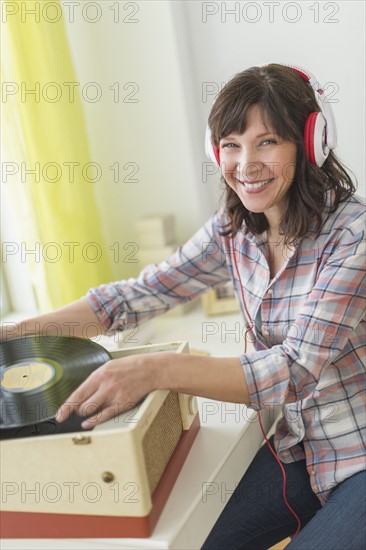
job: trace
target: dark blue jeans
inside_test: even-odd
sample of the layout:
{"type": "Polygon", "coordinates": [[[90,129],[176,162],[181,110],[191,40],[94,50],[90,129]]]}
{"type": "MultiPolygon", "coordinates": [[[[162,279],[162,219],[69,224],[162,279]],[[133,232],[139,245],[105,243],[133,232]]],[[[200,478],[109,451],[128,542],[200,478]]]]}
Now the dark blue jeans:
{"type": "MultiPolygon", "coordinates": [[[[235,490],[203,545],[202,550],[266,550],[278,542],[294,534],[297,528],[297,521],[285,505],[282,494],[283,475],[279,466],[265,443],[258,452],[255,458],[235,490]]],[[[287,546],[285,550],[366,550],[366,471],[360,472],[345,480],[334,489],[323,507],[311,489],[305,459],[284,465],[287,479],[287,500],[301,520],[301,531],[287,546]]],[[[273,436],[271,442],[273,447],[273,436]]]]}

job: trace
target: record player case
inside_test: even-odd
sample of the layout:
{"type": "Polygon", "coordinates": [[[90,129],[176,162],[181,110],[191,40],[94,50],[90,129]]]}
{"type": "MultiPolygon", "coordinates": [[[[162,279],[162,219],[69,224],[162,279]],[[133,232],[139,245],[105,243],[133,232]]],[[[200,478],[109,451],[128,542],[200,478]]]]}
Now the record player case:
{"type": "MultiPolygon", "coordinates": [[[[81,431],[41,437],[26,437],[1,441],[1,537],[6,538],[70,538],[147,537],[152,533],[200,427],[197,405],[195,397],[159,389],[151,393],[137,406],[102,424],[98,425],[91,431],[81,431]]],[[[187,343],[183,342],[142,346],[111,352],[113,359],[139,353],[149,353],[166,351],[178,353],[189,352],[187,343]]]]}

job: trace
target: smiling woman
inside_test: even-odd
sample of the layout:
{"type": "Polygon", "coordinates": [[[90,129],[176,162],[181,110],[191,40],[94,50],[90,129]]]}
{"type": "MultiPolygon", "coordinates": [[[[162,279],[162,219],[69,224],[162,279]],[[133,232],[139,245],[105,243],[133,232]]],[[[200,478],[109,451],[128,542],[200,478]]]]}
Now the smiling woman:
{"type": "Polygon", "coordinates": [[[334,189],[335,205],[353,194],[356,190],[351,178],[332,151],[336,144],[336,130],[330,105],[322,98],[323,92],[312,75],[306,71],[277,64],[272,64],[264,67],[253,67],[233,77],[218,96],[210,113],[206,138],[206,148],[211,158],[222,166],[223,180],[227,192],[226,207],[230,222],[224,235],[235,234],[245,220],[246,227],[257,235],[268,229],[277,238],[279,234],[284,234],[284,242],[288,244],[301,238],[311,229],[320,229],[326,189],[334,189]],[[273,206],[273,200],[280,206],[267,215],[260,209],[273,206]],[[264,183],[271,178],[275,179],[267,185],[259,193],[255,184],[264,183]],[[286,201],[291,201],[291,208],[285,208],[286,201]],[[319,99],[320,107],[315,97],[314,91],[319,99]],[[235,136],[238,141],[229,140],[235,136]],[[326,115],[326,122],[322,110],[326,115]]]}
{"type": "MultiPolygon", "coordinates": [[[[91,323],[97,331],[120,331],[149,319],[231,281],[246,325],[243,354],[235,357],[210,357],[182,354],[174,358],[160,353],[111,360],[95,371],[69,397],[76,412],[92,403],[97,405],[98,423],[115,415],[113,404],[133,403],[157,388],[234,403],[243,403],[258,412],[281,404],[283,415],[269,444],[262,447],[239,483],[204,544],[204,550],[268,548],[288,536],[294,537],[288,546],[290,550],[351,548],[361,550],[365,547],[365,395],[364,347],[365,343],[365,204],[354,193],[353,182],[334,154],[336,135],[331,113],[321,109],[315,98],[322,92],[308,72],[275,64],[264,67],[254,67],[236,75],[220,92],[209,116],[208,149],[211,159],[220,165],[226,192],[225,204],[182,246],[165,261],[145,267],[138,277],[109,283],[91,289],[84,298],[49,314],[28,320],[13,329],[12,337],[41,330],[51,321],[67,333],[72,325],[82,334],[83,327],[91,323]],[[252,341],[254,351],[246,352],[246,341],[252,341]],[[257,498],[250,497],[255,486],[257,498]],[[284,488],[286,477],[289,496],[284,488]]],[[[64,421],[69,413],[68,401],[60,408],[58,419],[64,421]]],[[[89,428],[96,418],[88,418],[84,425],[89,428]]]]}

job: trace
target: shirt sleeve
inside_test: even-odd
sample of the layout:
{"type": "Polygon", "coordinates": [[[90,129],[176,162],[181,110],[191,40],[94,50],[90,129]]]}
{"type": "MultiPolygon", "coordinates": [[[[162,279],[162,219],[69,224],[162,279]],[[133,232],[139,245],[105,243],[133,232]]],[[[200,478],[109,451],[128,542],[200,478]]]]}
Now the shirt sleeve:
{"type": "Polygon", "coordinates": [[[219,211],[188,241],[182,246],[169,258],[158,265],[152,264],[143,269],[138,277],[102,285],[96,288],[90,289],[85,298],[96,314],[100,323],[105,327],[105,331],[122,330],[130,323],[138,324],[155,316],[165,312],[175,306],[192,300],[209,289],[230,279],[219,231],[222,224],[222,211],[219,211]]]}
{"type": "MultiPolygon", "coordinates": [[[[289,403],[302,400],[314,392],[330,388],[338,381],[335,369],[328,369],[329,365],[350,352],[358,349],[361,365],[362,347],[365,331],[365,249],[364,220],[358,219],[341,233],[338,242],[327,246],[332,248],[326,252],[315,284],[300,314],[290,328],[283,343],[270,348],[243,355],[241,359],[250,395],[250,406],[256,410],[275,404],[289,403]]],[[[348,376],[354,376],[354,371],[348,376]]],[[[341,375],[347,376],[346,372],[341,375]]]]}

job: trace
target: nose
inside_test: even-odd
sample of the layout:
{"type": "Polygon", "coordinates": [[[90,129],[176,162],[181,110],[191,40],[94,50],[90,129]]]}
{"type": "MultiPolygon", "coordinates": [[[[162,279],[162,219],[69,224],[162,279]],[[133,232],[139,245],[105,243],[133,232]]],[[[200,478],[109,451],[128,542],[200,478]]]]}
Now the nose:
{"type": "Polygon", "coordinates": [[[237,177],[242,180],[246,180],[255,181],[261,179],[261,175],[263,171],[264,165],[255,153],[256,152],[242,150],[236,160],[236,169],[237,177]]]}
{"type": "Polygon", "coordinates": [[[234,161],[234,168],[236,173],[236,177],[242,180],[248,180],[253,181],[260,180],[264,168],[264,164],[258,153],[255,148],[248,146],[241,145],[240,149],[238,148],[237,152],[232,160],[234,161]]]}
{"type": "Polygon", "coordinates": [[[237,167],[239,175],[240,175],[240,179],[253,181],[260,180],[263,172],[264,167],[263,163],[257,160],[248,160],[243,162],[239,162],[237,167]]]}

